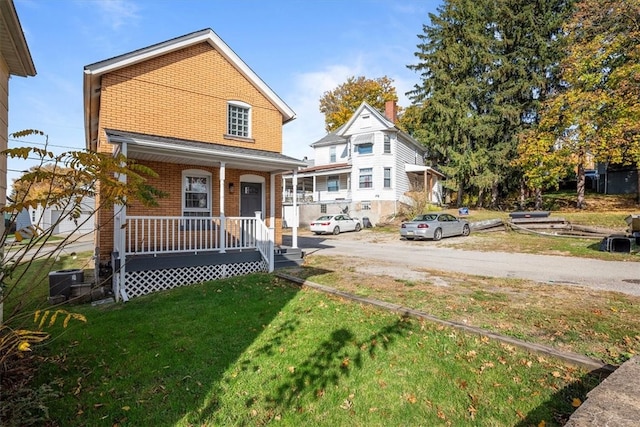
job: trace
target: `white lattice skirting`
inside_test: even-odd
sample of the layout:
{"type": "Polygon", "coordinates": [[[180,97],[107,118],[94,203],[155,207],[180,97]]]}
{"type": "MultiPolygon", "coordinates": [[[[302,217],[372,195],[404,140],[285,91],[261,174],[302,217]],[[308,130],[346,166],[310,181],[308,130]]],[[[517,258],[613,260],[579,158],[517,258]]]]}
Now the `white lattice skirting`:
{"type": "Polygon", "coordinates": [[[263,259],[262,261],[189,267],[165,269],[128,272],[125,273],[125,289],[129,298],[135,297],[158,291],[171,289],[177,287],[230,277],[244,275],[256,272],[268,272],[268,265],[263,259]]]}

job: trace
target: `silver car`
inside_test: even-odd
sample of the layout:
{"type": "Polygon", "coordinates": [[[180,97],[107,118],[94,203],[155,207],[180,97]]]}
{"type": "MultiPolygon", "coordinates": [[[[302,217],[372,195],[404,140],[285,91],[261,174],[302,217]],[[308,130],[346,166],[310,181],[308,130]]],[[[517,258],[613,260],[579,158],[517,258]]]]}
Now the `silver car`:
{"type": "Polygon", "coordinates": [[[419,239],[431,239],[437,241],[444,237],[462,235],[467,237],[470,233],[470,227],[468,221],[456,217],[447,213],[429,213],[418,215],[409,222],[402,223],[400,230],[400,236],[408,240],[419,239]]]}

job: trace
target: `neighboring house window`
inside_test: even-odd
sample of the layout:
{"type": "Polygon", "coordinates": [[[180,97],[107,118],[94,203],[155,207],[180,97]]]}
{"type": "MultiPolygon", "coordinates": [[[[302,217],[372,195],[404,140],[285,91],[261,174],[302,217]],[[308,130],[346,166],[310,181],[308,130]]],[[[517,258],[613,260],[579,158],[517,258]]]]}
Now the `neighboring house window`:
{"type": "Polygon", "coordinates": [[[251,114],[251,109],[247,104],[237,102],[228,104],[228,127],[227,131],[228,135],[247,138],[251,136],[250,132],[251,114]]]}
{"type": "Polygon", "coordinates": [[[336,161],[336,148],[335,146],[331,146],[330,149],[330,163],[335,163],[336,161]]]}
{"type": "Polygon", "coordinates": [[[391,152],[391,143],[389,135],[384,135],[384,153],[386,154],[390,154],[391,152]]]}
{"type": "Polygon", "coordinates": [[[191,170],[183,172],[183,216],[207,217],[211,215],[211,175],[203,171],[191,170]]]}
{"type": "Polygon", "coordinates": [[[372,154],[373,152],[373,144],[371,143],[363,143],[365,144],[360,144],[356,146],[356,151],[357,149],[358,154],[362,155],[363,154],[372,154]]]}
{"type": "Polygon", "coordinates": [[[371,210],[371,202],[369,201],[362,201],[361,204],[361,210],[371,210]]]}
{"type": "Polygon", "coordinates": [[[339,191],[339,176],[328,176],[327,181],[327,190],[330,192],[335,192],[339,191]]]}
{"type": "Polygon", "coordinates": [[[360,169],[359,182],[359,188],[372,188],[372,182],[373,184],[372,177],[372,168],[362,168],[364,169],[360,169]]]}
{"type": "Polygon", "coordinates": [[[324,214],[328,213],[327,212],[327,205],[325,204],[321,204],[320,207],[320,212],[324,214]]]}
{"type": "Polygon", "coordinates": [[[384,168],[384,188],[391,188],[391,168],[384,168]]]}

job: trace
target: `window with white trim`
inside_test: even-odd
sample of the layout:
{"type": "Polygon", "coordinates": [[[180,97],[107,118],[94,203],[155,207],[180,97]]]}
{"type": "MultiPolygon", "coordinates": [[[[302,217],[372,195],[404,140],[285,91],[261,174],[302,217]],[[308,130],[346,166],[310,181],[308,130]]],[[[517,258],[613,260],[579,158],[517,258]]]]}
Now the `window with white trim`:
{"type": "Polygon", "coordinates": [[[372,172],[373,168],[364,168],[359,170],[359,188],[363,189],[364,188],[372,188],[373,186],[372,172]]]}
{"type": "Polygon", "coordinates": [[[183,216],[202,217],[206,217],[211,216],[211,174],[204,171],[196,170],[187,170],[183,172],[183,202],[182,206],[183,216]]]}
{"type": "Polygon", "coordinates": [[[330,149],[330,163],[335,163],[336,161],[336,148],[335,146],[331,146],[330,149]]]}
{"type": "Polygon", "coordinates": [[[357,153],[360,155],[368,154],[372,154],[373,152],[373,143],[364,143],[362,144],[358,144],[356,147],[357,153]]]}
{"type": "Polygon", "coordinates": [[[246,138],[251,138],[251,110],[250,105],[235,101],[228,103],[228,112],[227,116],[228,120],[227,127],[227,135],[246,138]]]}
{"type": "Polygon", "coordinates": [[[384,188],[387,189],[391,188],[391,168],[384,168],[384,176],[383,174],[384,182],[384,188]]]}
{"type": "Polygon", "coordinates": [[[384,151],[382,151],[386,154],[390,154],[391,152],[391,145],[390,136],[385,134],[384,137],[384,151]]]}
{"type": "Polygon", "coordinates": [[[339,191],[339,176],[335,175],[331,176],[327,176],[327,191],[330,192],[335,192],[339,191]]]}

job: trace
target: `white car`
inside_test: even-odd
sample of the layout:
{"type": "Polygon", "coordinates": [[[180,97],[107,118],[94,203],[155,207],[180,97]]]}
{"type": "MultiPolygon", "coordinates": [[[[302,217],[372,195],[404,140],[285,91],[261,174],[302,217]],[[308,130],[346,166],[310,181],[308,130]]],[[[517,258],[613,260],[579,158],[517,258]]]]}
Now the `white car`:
{"type": "Polygon", "coordinates": [[[353,218],[346,214],[336,214],[334,215],[324,215],[315,220],[310,223],[310,230],[317,235],[331,233],[335,235],[339,234],[340,232],[353,231],[361,231],[361,226],[359,218],[353,218]]]}

